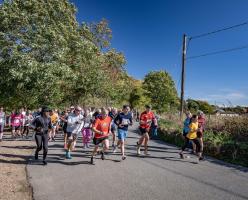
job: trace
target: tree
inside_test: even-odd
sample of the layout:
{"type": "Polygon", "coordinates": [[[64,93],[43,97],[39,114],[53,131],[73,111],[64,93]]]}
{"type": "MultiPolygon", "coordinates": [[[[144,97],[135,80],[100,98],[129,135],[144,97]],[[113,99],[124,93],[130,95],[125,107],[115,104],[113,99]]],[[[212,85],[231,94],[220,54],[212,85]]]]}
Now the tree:
{"type": "Polygon", "coordinates": [[[152,71],[145,76],[143,84],[143,88],[145,91],[145,95],[151,99],[151,103],[154,109],[161,113],[166,112],[174,108],[176,108],[179,102],[177,92],[175,88],[175,84],[171,76],[165,71],[152,71]]]}

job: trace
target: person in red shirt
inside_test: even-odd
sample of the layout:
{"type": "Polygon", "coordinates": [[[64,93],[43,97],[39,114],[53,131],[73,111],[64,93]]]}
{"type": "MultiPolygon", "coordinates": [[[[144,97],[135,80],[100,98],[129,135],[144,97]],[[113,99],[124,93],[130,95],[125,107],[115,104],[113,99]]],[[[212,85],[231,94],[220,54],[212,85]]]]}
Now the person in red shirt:
{"type": "Polygon", "coordinates": [[[153,112],[151,112],[151,107],[150,105],[146,105],[146,111],[142,112],[140,116],[140,124],[139,129],[142,135],[138,142],[137,143],[137,154],[140,155],[140,150],[141,146],[143,143],[144,141],[144,148],[145,146],[144,154],[147,155],[148,155],[148,148],[149,136],[149,132],[151,127],[152,121],[156,120],[155,119],[155,116],[153,112]]]}
{"type": "Polygon", "coordinates": [[[92,154],[90,163],[93,164],[94,164],[94,157],[96,154],[98,150],[99,144],[103,143],[103,148],[101,152],[101,159],[103,160],[105,159],[104,152],[109,149],[109,142],[108,138],[110,133],[112,118],[108,116],[109,113],[107,109],[103,108],[102,107],[100,117],[96,119],[93,125],[92,130],[94,133],[94,135],[93,142],[95,146],[93,151],[92,154]]]}

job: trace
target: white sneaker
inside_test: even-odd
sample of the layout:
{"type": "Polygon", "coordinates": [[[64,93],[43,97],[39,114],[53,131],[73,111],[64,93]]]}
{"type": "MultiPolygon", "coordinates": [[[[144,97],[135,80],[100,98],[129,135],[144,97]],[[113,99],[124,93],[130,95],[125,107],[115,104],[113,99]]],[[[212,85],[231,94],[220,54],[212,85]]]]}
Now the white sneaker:
{"type": "Polygon", "coordinates": [[[113,153],[116,153],[117,151],[117,147],[115,145],[113,148],[113,153]]]}
{"type": "Polygon", "coordinates": [[[140,151],[140,147],[137,147],[137,155],[140,155],[142,153],[140,151]]]}

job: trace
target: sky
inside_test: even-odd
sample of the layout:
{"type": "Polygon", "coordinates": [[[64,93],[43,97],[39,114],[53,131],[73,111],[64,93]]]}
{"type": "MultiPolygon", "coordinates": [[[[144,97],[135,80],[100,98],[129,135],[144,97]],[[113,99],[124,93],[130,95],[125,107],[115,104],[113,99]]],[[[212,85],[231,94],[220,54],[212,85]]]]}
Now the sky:
{"type": "MultiPolygon", "coordinates": [[[[126,67],[128,74],[137,79],[143,79],[146,74],[153,70],[165,70],[170,73],[174,80],[178,93],[180,93],[180,87],[182,39],[184,33],[189,37],[226,27],[242,23],[248,21],[248,0],[70,0],[77,8],[77,19],[79,23],[84,22],[97,22],[104,18],[108,20],[113,33],[113,37],[111,46],[125,55],[127,62],[126,67]]],[[[238,51],[186,60],[185,98],[190,98],[209,101],[212,104],[223,105],[227,106],[234,105],[244,105],[248,106],[248,48],[238,51]]],[[[200,38],[191,40],[187,50],[187,57],[248,45],[248,25],[200,38]]]]}

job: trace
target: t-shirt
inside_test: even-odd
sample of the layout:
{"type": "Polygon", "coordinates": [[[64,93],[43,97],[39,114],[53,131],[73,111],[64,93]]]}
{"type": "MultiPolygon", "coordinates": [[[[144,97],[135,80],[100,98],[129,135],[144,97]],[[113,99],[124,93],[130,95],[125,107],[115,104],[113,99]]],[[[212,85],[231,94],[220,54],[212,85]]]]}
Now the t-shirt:
{"type": "Polygon", "coordinates": [[[184,122],[184,126],[183,131],[186,133],[188,133],[190,130],[189,126],[191,121],[191,118],[186,118],[184,122]]]}
{"type": "Polygon", "coordinates": [[[83,127],[83,116],[81,114],[77,115],[74,113],[69,115],[68,114],[67,127],[67,132],[70,133],[70,132],[74,134],[79,134],[81,131],[83,127]]]}
{"type": "Polygon", "coordinates": [[[92,118],[90,114],[88,116],[84,117],[83,122],[84,123],[83,128],[90,128],[92,123],[92,118]]]}
{"type": "Polygon", "coordinates": [[[149,129],[151,126],[152,121],[155,119],[155,116],[153,112],[148,112],[148,114],[145,110],[142,114],[141,112],[140,119],[140,128],[147,129],[149,129]]]}
{"type": "Polygon", "coordinates": [[[17,127],[22,125],[23,115],[21,114],[12,114],[11,117],[11,125],[17,127]]]}
{"type": "Polygon", "coordinates": [[[50,116],[51,120],[51,123],[54,124],[58,122],[58,115],[55,113],[54,113],[50,116]]]}
{"type": "Polygon", "coordinates": [[[115,123],[118,127],[118,129],[126,130],[127,132],[128,128],[128,125],[133,123],[132,121],[132,117],[131,113],[126,114],[122,112],[123,113],[119,113],[115,119],[114,121],[115,123]],[[123,127],[118,126],[120,125],[123,125],[123,127]]]}
{"type": "Polygon", "coordinates": [[[4,124],[5,122],[5,113],[4,112],[0,112],[0,124],[4,124]]]}
{"type": "Polygon", "coordinates": [[[108,136],[109,134],[110,127],[112,119],[111,117],[107,116],[107,117],[103,119],[102,117],[96,119],[95,124],[94,122],[93,128],[94,128],[99,131],[103,132],[103,134],[95,133],[95,138],[100,138],[108,136]]]}
{"type": "Polygon", "coordinates": [[[198,122],[194,122],[196,123],[192,122],[189,126],[190,130],[186,137],[190,139],[195,139],[197,136],[198,122]]]}

